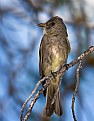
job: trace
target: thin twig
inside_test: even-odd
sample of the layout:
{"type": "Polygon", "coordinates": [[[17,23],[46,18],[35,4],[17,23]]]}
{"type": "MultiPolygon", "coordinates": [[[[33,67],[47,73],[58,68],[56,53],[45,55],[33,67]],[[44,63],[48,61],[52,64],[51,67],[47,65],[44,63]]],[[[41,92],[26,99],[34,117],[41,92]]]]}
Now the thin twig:
{"type": "Polygon", "coordinates": [[[76,71],[76,76],[77,82],[76,80],[76,85],[72,99],[72,104],[71,109],[72,107],[72,113],[74,121],[78,121],[77,120],[74,109],[75,98],[78,90],[79,82],[80,84],[79,74],[80,70],[82,67],[82,57],[79,63],[79,65],[76,71]]]}
{"type": "Polygon", "coordinates": [[[31,102],[25,117],[23,121],[27,121],[27,120],[29,117],[32,109],[35,103],[39,97],[43,92],[49,85],[52,78],[51,78],[48,80],[47,81],[48,78],[49,77],[45,78],[44,77],[41,81],[40,79],[40,83],[42,81],[43,83],[43,79],[47,79],[46,80],[46,83],[44,84],[42,89],[39,90],[31,102]]]}
{"type": "Polygon", "coordinates": [[[31,102],[27,112],[25,117],[24,120],[24,121],[28,121],[26,120],[28,119],[32,109],[35,103],[39,97],[43,92],[45,89],[43,87],[42,89],[38,91],[34,98],[31,102]]]}
{"type": "Polygon", "coordinates": [[[39,80],[31,94],[26,100],[22,107],[22,108],[20,116],[20,120],[22,121],[23,119],[23,115],[24,109],[29,100],[30,100],[35,93],[37,89],[39,86],[43,81],[48,79],[48,77],[44,77],[43,79],[39,80]]]}

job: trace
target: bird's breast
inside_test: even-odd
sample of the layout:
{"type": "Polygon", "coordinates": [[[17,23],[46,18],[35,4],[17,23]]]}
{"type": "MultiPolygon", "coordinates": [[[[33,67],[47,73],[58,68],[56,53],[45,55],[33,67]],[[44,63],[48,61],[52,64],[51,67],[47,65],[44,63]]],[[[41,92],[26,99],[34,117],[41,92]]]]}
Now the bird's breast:
{"type": "Polygon", "coordinates": [[[58,59],[59,59],[59,50],[58,46],[53,46],[52,44],[51,50],[52,56],[53,56],[58,59]]]}
{"type": "Polygon", "coordinates": [[[59,70],[59,69],[61,66],[62,65],[66,63],[67,57],[67,50],[66,43],[63,42],[63,39],[57,37],[53,37],[51,38],[47,38],[45,39],[43,47],[44,47],[43,52],[44,50],[44,56],[43,57],[45,61],[44,60],[44,65],[45,69],[44,69],[46,73],[49,71],[54,71],[52,72],[59,70]]]}

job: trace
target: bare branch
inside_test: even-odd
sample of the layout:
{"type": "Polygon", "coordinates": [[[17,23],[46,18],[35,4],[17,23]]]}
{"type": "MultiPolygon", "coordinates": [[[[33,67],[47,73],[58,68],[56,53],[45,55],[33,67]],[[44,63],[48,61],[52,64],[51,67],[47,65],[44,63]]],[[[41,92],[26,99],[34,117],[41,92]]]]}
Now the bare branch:
{"type": "MultiPolygon", "coordinates": [[[[35,87],[35,88],[32,92],[28,99],[26,100],[22,107],[20,118],[20,121],[27,121],[28,118],[35,103],[39,97],[43,92],[49,85],[51,80],[54,78],[52,74],[50,76],[46,77],[42,78],[44,79],[39,80],[35,87]],[[39,90],[31,102],[27,112],[24,118],[23,119],[23,115],[24,109],[29,100],[30,100],[35,93],[37,89],[41,83],[42,82],[44,81],[46,82],[43,86],[43,88],[39,90]]],[[[58,74],[62,77],[64,75],[65,71],[72,67],[79,62],[80,62],[76,72],[76,76],[77,80],[76,87],[73,95],[72,104],[72,111],[74,119],[74,121],[77,121],[76,118],[74,111],[74,107],[75,97],[78,89],[79,83],[79,71],[81,67],[82,69],[82,59],[88,55],[92,52],[94,51],[94,46],[91,46],[89,49],[79,56],[77,57],[79,58],[77,58],[69,63],[69,64],[64,65],[66,66],[62,66],[60,70],[56,72],[55,71],[55,75],[59,75],[58,74]]],[[[53,103],[55,99],[54,98],[52,102],[53,103]]],[[[60,79],[60,83],[61,85],[61,81],[60,79]]],[[[55,98],[55,96],[53,97],[55,98]]]]}
{"type": "MultiPolygon", "coordinates": [[[[40,84],[44,81],[48,79],[48,77],[44,77],[43,79],[39,80],[31,94],[26,100],[22,107],[21,113],[20,116],[20,120],[22,121],[24,109],[29,100],[30,100],[35,93],[40,84]]],[[[31,102],[32,104],[33,99],[31,102]]],[[[31,104],[30,103],[30,105],[31,105],[31,104]]]]}
{"type": "Polygon", "coordinates": [[[82,67],[82,57],[79,63],[79,65],[76,71],[76,76],[77,82],[76,80],[76,85],[72,99],[72,104],[71,109],[72,107],[72,113],[74,121],[77,121],[74,109],[75,98],[78,90],[79,82],[80,84],[79,74],[80,70],[82,67]]]}
{"type": "Polygon", "coordinates": [[[45,89],[43,88],[40,90],[39,90],[33,100],[32,100],[28,109],[28,113],[27,111],[25,118],[24,119],[24,121],[28,121],[26,120],[28,119],[32,109],[35,103],[39,97],[43,92],[45,89]]]}

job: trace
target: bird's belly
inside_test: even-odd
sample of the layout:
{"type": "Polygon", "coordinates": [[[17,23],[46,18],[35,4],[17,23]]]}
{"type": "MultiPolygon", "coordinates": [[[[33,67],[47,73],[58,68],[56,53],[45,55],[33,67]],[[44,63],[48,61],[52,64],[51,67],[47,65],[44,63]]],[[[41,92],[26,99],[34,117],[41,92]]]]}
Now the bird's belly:
{"type": "Polygon", "coordinates": [[[51,71],[56,71],[60,69],[58,68],[62,67],[60,66],[66,63],[66,56],[65,58],[66,53],[64,51],[63,53],[63,48],[61,46],[61,48],[57,46],[52,46],[52,60],[51,67],[51,71]]]}
{"type": "Polygon", "coordinates": [[[44,71],[44,75],[47,76],[52,73],[51,72],[51,71],[54,72],[58,71],[59,70],[61,66],[65,64],[67,59],[67,52],[65,48],[61,46],[53,45],[54,46],[50,46],[48,50],[48,47],[46,45],[47,49],[47,50],[44,51],[48,52],[44,55],[44,61],[45,59],[44,63],[43,67],[45,68],[43,69],[44,71]]]}

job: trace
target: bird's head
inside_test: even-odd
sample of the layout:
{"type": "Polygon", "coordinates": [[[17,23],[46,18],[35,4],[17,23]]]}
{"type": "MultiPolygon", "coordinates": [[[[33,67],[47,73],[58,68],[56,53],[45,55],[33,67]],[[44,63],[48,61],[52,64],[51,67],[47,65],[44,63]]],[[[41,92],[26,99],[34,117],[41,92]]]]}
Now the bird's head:
{"type": "Polygon", "coordinates": [[[38,26],[44,28],[44,34],[56,34],[60,32],[62,28],[65,29],[66,29],[65,24],[63,22],[62,18],[61,18],[57,16],[53,17],[49,20],[47,22],[38,24],[38,26]]]}

